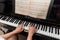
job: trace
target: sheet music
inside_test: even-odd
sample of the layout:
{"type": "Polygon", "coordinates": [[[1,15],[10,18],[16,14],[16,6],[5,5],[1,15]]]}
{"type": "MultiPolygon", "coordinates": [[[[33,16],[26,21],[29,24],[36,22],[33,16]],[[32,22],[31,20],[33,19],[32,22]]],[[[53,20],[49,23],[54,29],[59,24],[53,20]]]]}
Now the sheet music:
{"type": "Polygon", "coordinates": [[[15,0],[15,13],[25,15],[30,16],[35,18],[46,19],[47,14],[51,0],[15,0]]]}

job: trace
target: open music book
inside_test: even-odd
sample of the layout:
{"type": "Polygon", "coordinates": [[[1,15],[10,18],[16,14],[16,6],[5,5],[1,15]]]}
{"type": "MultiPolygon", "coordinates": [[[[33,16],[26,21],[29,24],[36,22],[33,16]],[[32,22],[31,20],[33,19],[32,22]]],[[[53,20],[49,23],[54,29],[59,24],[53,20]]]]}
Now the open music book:
{"type": "Polygon", "coordinates": [[[25,15],[30,16],[35,18],[46,19],[46,18],[48,11],[51,1],[52,0],[15,0],[15,13],[25,15]]]}

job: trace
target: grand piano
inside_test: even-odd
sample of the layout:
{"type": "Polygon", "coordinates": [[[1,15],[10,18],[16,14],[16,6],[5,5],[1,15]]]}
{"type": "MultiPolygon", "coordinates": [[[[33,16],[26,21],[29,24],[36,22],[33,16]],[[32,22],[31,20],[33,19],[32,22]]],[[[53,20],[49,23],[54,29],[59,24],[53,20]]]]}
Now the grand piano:
{"type": "MultiPolygon", "coordinates": [[[[33,9],[30,9],[31,7],[30,7],[31,4],[33,4],[31,3],[32,0],[30,1],[30,0],[28,2],[30,2],[29,4],[30,4],[29,6],[29,9],[26,8],[26,9],[23,9],[26,5],[25,6],[23,5],[23,6],[21,6],[21,10],[22,10],[22,12],[19,11],[16,11],[17,8],[16,7],[17,7],[16,4],[17,2],[16,2],[17,0],[0,0],[0,21],[2,23],[13,27],[17,27],[17,26],[22,23],[24,24],[24,31],[28,30],[29,27],[29,24],[31,24],[34,26],[39,30],[36,32],[36,34],[34,35],[34,39],[37,40],[37,39],[40,40],[40,36],[42,39],[41,40],[44,38],[45,40],[59,40],[60,39],[60,17],[59,17],[60,16],[60,0],[46,0],[46,1],[48,4],[47,4],[47,7],[45,8],[46,10],[44,10],[41,12],[42,9],[40,10],[40,12],[39,11],[34,11],[33,13],[31,10],[33,9]],[[43,16],[41,18],[40,15],[39,15],[36,17],[37,14],[39,14],[41,12],[41,15],[43,14],[43,16]],[[34,15],[31,14],[35,13],[34,15]],[[26,14],[25,11],[26,11],[26,14]],[[28,14],[28,13],[30,13],[28,14]],[[27,11],[26,11],[27,10],[27,11]],[[27,12],[28,11],[28,12],[27,12]],[[20,12],[20,13],[19,12],[20,12]],[[44,13],[44,14],[43,13],[44,13]],[[34,16],[35,15],[35,16],[34,16]]],[[[35,1],[32,2],[37,2],[40,3],[40,1],[42,1],[42,5],[43,5],[43,3],[45,3],[45,2],[43,2],[42,0],[38,0],[38,1],[35,0],[35,1]]],[[[41,9],[41,4],[40,5],[37,4],[38,6],[37,7],[39,9],[39,5],[41,9]]],[[[23,1],[21,0],[20,3],[22,3],[24,0],[23,1]],[[21,1],[22,1],[22,2],[21,1]]],[[[43,8],[45,7],[42,6],[43,8]]],[[[37,9],[34,9],[37,10],[37,9]]],[[[26,0],[25,1],[26,1],[26,0]]],[[[21,4],[20,4],[21,5],[21,4]]],[[[36,5],[35,6],[36,6],[36,5]]],[[[46,5],[45,6],[46,6],[46,5]]]]}

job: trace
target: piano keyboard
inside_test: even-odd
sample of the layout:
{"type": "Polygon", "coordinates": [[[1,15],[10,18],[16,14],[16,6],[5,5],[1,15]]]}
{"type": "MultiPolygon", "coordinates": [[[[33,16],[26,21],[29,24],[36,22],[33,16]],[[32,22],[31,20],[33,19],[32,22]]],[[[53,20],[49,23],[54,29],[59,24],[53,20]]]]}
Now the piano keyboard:
{"type": "MultiPolygon", "coordinates": [[[[32,25],[38,29],[38,31],[36,33],[44,35],[58,39],[60,39],[60,28],[55,28],[57,27],[43,25],[39,24],[31,23],[32,25]]],[[[24,26],[24,29],[27,30],[29,29],[29,26],[30,22],[19,20],[9,17],[3,16],[0,15],[0,22],[11,26],[16,27],[21,23],[23,22],[24,26]]]]}

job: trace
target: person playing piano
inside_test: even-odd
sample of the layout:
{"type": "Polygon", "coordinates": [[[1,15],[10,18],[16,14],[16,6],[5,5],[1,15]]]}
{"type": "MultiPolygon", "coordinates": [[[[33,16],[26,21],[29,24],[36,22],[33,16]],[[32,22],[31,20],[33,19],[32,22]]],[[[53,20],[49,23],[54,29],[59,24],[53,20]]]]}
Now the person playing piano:
{"type": "MultiPolygon", "coordinates": [[[[0,40],[18,40],[16,38],[16,34],[22,32],[23,30],[23,25],[22,24],[18,26],[15,30],[11,32],[6,34],[0,35],[0,40]]],[[[28,35],[27,40],[32,40],[32,37],[35,32],[36,32],[36,28],[30,25],[28,32],[28,35]]]]}

